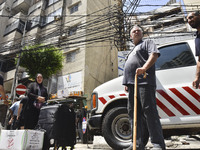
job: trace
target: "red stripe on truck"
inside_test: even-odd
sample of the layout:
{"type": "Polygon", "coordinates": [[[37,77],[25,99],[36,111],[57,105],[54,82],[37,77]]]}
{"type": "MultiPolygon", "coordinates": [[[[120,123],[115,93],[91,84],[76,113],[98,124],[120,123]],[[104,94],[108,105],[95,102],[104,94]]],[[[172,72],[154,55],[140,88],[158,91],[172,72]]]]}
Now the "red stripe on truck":
{"type": "Polygon", "coordinates": [[[176,116],[173,112],[168,109],[160,100],[156,98],[157,105],[170,117],[176,116]]]}
{"type": "Polygon", "coordinates": [[[182,107],[174,100],[166,93],[162,90],[158,90],[156,91],[160,94],[171,104],[183,115],[191,115],[182,107]]]}
{"type": "Polygon", "coordinates": [[[112,99],[116,97],[114,95],[110,95],[109,98],[112,99]]]}
{"type": "Polygon", "coordinates": [[[185,90],[191,95],[199,102],[200,102],[200,95],[199,95],[195,92],[189,87],[181,87],[185,90]]]}
{"type": "Polygon", "coordinates": [[[168,89],[173,92],[178,98],[179,96],[179,100],[180,99],[189,107],[197,114],[200,114],[200,109],[198,108],[190,101],[182,94],[177,90],[178,89],[173,88],[168,89]]]}
{"type": "Polygon", "coordinates": [[[99,100],[104,104],[107,102],[103,97],[100,97],[99,100]]]}

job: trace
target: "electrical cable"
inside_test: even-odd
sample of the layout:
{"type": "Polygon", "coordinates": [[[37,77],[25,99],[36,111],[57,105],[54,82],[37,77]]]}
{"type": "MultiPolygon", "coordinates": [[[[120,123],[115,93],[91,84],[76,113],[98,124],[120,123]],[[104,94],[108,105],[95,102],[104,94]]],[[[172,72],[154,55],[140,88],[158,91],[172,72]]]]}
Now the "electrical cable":
{"type": "MultiPolygon", "coordinates": [[[[88,24],[80,24],[82,25],[78,26],[78,29],[83,29],[87,27],[88,27],[90,27],[86,25],[91,25],[92,28],[92,24],[93,25],[94,25],[93,23],[101,24],[101,22],[92,22],[92,21],[88,24]]],[[[47,34],[44,39],[46,38],[47,39],[53,37],[54,37],[60,34],[61,33],[57,31],[57,32],[47,34]]],[[[117,23],[113,21],[113,24],[111,25],[115,26],[116,29],[118,24],[119,23],[117,23]]],[[[71,40],[76,40],[80,37],[72,38],[73,37],[75,36],[71,36],[71,39],[69,38],[71,40]]],[[[89,33],[91,34],[87,34],[91,36],[92,35],[96,34],[97,32],[92,33],[94,34],[89,33]]],[[[88,31],[92,31],[94,30],[93,28],[90,29],[88,28],[88,31]]],[[[102,33],[106,31],[106,30],[99,30],[103,32],[101,33],[104,34],[102,33]]],[[[67,30],[63,33],[67,33],[68,32],[68,28],[67,30]]],[[[115,16],[116,18],[113,18],[113,20],[117,18],[118,15],[115,16]]],[[[84,34],[82,34],[80,38],[84,36],[84,34]]],[[[112,18],[106,18],[109,20],[112,18]]],[[[107,28],[110,29],[109,25],[107,28]]],[[[70,24],[72,21],[69,21],[70,24]]],[[[127,26],[126,24],[123,26],[127,26]]],[[[77,32],[77,33],[81,33],[79,32],[81,31],[77,32]]],[[[77,17],[75,20],[78,19],[77,17]]],[[[114,9],[117,10],[117,8],[114,9]]],[[[110,13],[109,16],[111,16],[110,13]]],[[[84,31],[81,32],[84,33],[84,31]]],[[[117,33],[113,34],[116,35],[116,34],[117,33]]],[[[86,33],[85,36],[87,36],[86,33]]],[[[71,45],[73,43],[72,41],[71,45]]],[[[104,16],[103,14],[102,17],[104,16]]],[[[87,14],[86,16],[88,16],[87,14]]],[[[68,25],[67,27],[69,27],[68,25]]],[[[104,27],[106,27],[105,25],[104,27]]],[[[105,32],[107,33],[109,32],[105,32]]],[[[167,34],[169,34],[168,32],[167,34]]],[[[93,40],[95,40],[94,38],[93,40]]]]}

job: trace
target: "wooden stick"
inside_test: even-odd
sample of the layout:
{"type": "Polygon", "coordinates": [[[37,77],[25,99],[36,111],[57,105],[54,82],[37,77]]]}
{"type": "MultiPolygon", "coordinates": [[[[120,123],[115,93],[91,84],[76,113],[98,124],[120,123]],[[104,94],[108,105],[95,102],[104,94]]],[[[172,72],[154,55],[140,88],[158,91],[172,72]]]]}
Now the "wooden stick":
{"type": "Polygon", "coordinates": [[[134,115],[133,126],[133,130],[134,128],[133,133],[133,150],[136,150],[136,146],[137,134],[137,74],[135,74],[135,78],[134,93],[134,112],[133,117],[134,115]]]}
{"type": "MultiPolygon", "coordinates": [[[[133,126],[134,130],[133,131],[133,150],[136,150],[136,146],[137,136],[137,74],[135,74],[135,78],[134,93],[134,109],[133,113],[134,111],[133,117],[134,115],[133,126]]],[[[143,78],[146,78],[147,77],[147,73],[145,71],[143,78]]]]}

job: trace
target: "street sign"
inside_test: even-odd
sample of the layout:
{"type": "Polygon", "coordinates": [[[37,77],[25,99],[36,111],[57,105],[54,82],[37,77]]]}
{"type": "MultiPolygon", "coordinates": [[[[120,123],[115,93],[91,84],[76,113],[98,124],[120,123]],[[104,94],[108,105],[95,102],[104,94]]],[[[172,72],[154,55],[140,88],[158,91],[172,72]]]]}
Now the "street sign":
{"type": "Polygon", "coordinates": [[[16,92],[18,95],[22,95],[26,93],[26,89],[27,89],[25,85],[18,85],[16,88],[16,92]]]}

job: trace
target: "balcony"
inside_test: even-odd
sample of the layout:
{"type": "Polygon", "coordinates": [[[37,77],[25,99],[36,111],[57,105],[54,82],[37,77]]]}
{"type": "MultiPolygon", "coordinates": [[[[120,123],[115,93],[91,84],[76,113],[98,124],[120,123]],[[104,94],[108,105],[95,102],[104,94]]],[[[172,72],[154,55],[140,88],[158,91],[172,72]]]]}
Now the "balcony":
{"type": "Polygon", "coordinates": [[[19,19],[16,20],[10,24],[8,25],[7,26],[5,30],[4,35],[5,36],[11,32],[15,30],[16,30],[21,33],[23,33],[25,23],[23,22],[19,19]]]}
{"type": "Polygon", "coordinates": [[[42,1],[37,1],[37,3],[36,3],[29,8],[28,13],[29,15],[34,13],[36,11],[41,11],[36,13],[42,14],[40,13],[42,13],[42,5],[43,5],[42,1]]]}
{"type": "Polygon", "coordinates": [[[4,35],[2,39],[2,43],[5,43],[0,45],[0,55],[4,56],[7,55],[11,55],[18,51],[21,44],[22,32],[23,34],[25,23],[20,19],[17,18],[24,18],[24,14],[22,13],[18,13],[18,14],[12,17],[7,21],[5,30],[2,32],[4,32],[3,35],[4,35]]]}
{"type": "Polygon", "coordinates": [[[23,33],[23,31],[26,19],[25,15],[21,12],[19,13],[14,16],[10,18],[9,19],[7,22],[5,31],[4,32],[4,37],[11,32],[15,30],[16,30],[21,33],[23,33]]]}
{"type": "Polygon", "coordinates": [[[17,13],[21,11],[21,10],[25,12],[28,12],[29,8],[31,5],[31,1],[29,0],[14,0],[12,8],[12,10],[16,12],[17,13]]]}

